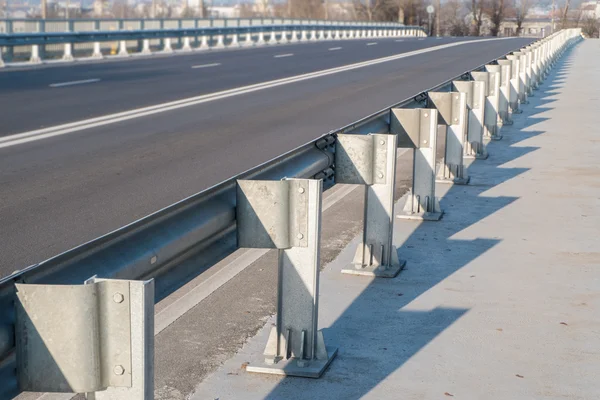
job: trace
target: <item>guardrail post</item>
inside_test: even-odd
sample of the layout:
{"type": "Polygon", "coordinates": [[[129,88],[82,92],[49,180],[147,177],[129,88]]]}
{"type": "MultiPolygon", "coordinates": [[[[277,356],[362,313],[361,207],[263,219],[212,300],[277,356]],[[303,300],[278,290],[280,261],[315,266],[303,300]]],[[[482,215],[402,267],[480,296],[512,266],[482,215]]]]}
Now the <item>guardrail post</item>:
{"type": "MultiPolygon", "coordinates": [[[[103,55],[101,49],[101,43],[99,42],[94,42],[93,45],[93,52],[91,57],[95,59],[103,59],[103,55]]],[[[100,21],[96,20],[94,23],[94,31],[99,31],[100,29],[100,21]]]]}
{"type": "Polygon", "coordinates": [[[64,53],[62,59],[62,61],[69,62],[74,61],[74,59],[72,53],[72,43],[65,43],[64,46],[64,53]]]}
{"type": "Polygon", "coordinates": [[[524,111],[519,108],[520,102],[522,98],[523,87],[521,83],[521,68],[518,55],[513,54],[505,57],[511,62],[510,73],[510,107],[513,114],[520,114],[524,111]]]}
{"type": "Polygon", "coordinates": [[[521,80],[519,74],[520,69],[519,64],[519,60],[517,56],[513,55],[509,55],[505,58],[511,62],[510,77],[510,90],[509,103],[511,110],[512,114],[519,114],[523,112],[519,107],[519,103],[521,88],[521,80]]]}
{"type": "Polygon", "coordinates": [[[87,399],[106,400],[152,400],[154,393],[154,281],[107,280],[92,278],[83,285],[56,285],[16,284],[16,371],[20,390],[40,392],[87,393],[87,399]]]}
{"type": "Polygon", "coordinates": [[[192,50],[190,37],[184,37],[183,40],[182,51],[187,52],[191,52],[192,50]]]}
{"type": "Polygon", "coordinates": [[[526,67],[528,96],[533,97],[534,95],[534,91],[536,84],[534,73],[533,63],[534,57],[534,51],[532,47],[528,46],[523,51],[526,56],[526,67]]]}
{"type": "Polygon", "coordinates": [[[150,40],[148,39],[143,39],[142,44],[142,49],[141,54],[147,55],[151,55],[152,53],[150,46],[150,40]]]}
{"type": "Polygon", "coordinates": [[[40,55],[40,50],[39,45],[32,45],[31,48],[31,56],[29,62],[33,64],[38,64],[42,63],[42,61],[40,55]]]}
{"type": "Polygon", "coordinates": [[[219,49],[225,48],[226,47],[224,41],[224,35],[221,33],[220,32],[217,36],[217,42],[214,46],[214,48],[219,49]]]}
{"type": "Polygon", "coordinates": [[[272,248],[279,249],[277,320],[276,326],[272,329],[264,353],[265,363],[247,365],[246,371],[253,372],[319,378],[338,352],[336,347],[326,347],[323,334],[318,328],[319,276],[322,187],[322,181],[309,179],[287,179],[279,181],[237,180],[237,224],[238,246],[242,248],[272,248]]]}
{"type": "Polygon", "coordinates": [[[198,47],[198,50],[209,50],[210,48],[208,41],[208,35],[206,34],[205,33],[202,37],[200,47],[198,47]]]}
{"type": "MultiPolygon", "coordinates": [[[[492,140],[498,140],[502,139],[502,135],[499,134],[499,122],[501,121],[500,112],[500,75],[501,67],[497,65],[486,65],[485,68],[487,72],[472,72],[471,75],[475,81],[481,81],[486,82],[486,95],[484,115],[484,138],[492,140]]],[[[505,107],[508,107],[507,102],[505,107]]]]}
{"type": "Polygon", "coordinates": [[[174,52],[174,51],[171,44],[171,38],[165,38],[164,41],[164,47],[162,52],[165,53],[169,54],[174,52]]]}
{"type": "Polygon", "coordinates": [[[437,182],[442,183],[468,184],[469,178],[464,168],[463,158],[465,139],[466,141],[466,94],[457,92],[428,92],[428,108],[433,108],[437,109],[442,120],[446,127],[446,133],[445,154],[443,162],[439,166],[437,177],[437,182]]]}
{"type": "Polygon", "coordinates": [[[497,62],[501,69],[500,84],[500,91],[499,114],[502,120],[503,125],[512,125],[513,121],[511,115],[511,92],[512,94],[511,85],[511,76],[512,62],[509,60],[498,60],[497,62]]]}
{"type": "Polygon", "coordinates": [[[95,59],[102,59],[103,57],[103,55],[101,51],[101,43],[99,42],[94,42],[93,45],[93,52],[91,57],[95,59]]]}
{"type": "Polygon", "coordinates": [[[254,44],[252,37],[252,34],[250,30],[248,30],[245,35],[245,39],[242,46],[247,47],[253,46],[254,44]]]}
{"type": "Polygon", "coordinates": [[[525,53],[519,51],[517,52],[513,52],[513,56],[517,57],[518,61],[518,71],[519,87],[519,91],[518,96],[520,104],[528,104],[528,85],[526,59],[527,58],[525,53]]]}
{"type": "Polygon", "coordinates": [[[258,35],[258,39],[256,43],[256,45],[264,45],[265,43],[264,36],[264,32],[261,30],[258,35]]]}
{"type": "Polygon", "coordinates": [[[126,41],[123,40],[119,42],[119,49],[118,56],[124,57],[128,57],[129,55],[127,48],[126,41]]]}
{"type": "Polygon", "coordinates": [[[534,89],[538,89],[542,81],[541,64],[542,44],[538,43],[533,46],[534,50],[533,65],[534,86],[534,89]]]}
{"type": "Polygon", "coordinates": [[[438,199],[435,195],[435,181],[436,155],[438,120],[438,111],[434,109],[410,109],[392,108],[390,119],[390,133],[398,136],[398,148],[413,148],[413,175],[411,191],[405,196],[406,200],[401,213],[397,215],[397,218],[435,221],[440,219],[443,213],[440,207],[438,199]]]}
{"type": "Polygon", "coordinates": [[[397,135],[377,134],[361,135],[339,134],[336,141],[335,162],[335,183],[366,185],[364,207],[364,217],[363,238],[356,251],[352,266],[341,271],[347,274],[392,278],[398,275],[406,262],[399,260],[396,248],[393,244],[394,196],[397,140],[397,135]]]}
{"type": "Polygon", "coordinates": [[[467,113],[467,138],[464,144],[464,157],[482,159],[487,159],[488,155],[483,143],[484,121],[484,116],[487,86],[487,82],[483,81],[452,81],[454,91],[464,93],[466,97],[467,113]]]}
{"type": "MultiPolygon", "coordinates": [[[[73,44],[71,43],[65,43],[64,46],[64,50],[63,54],[62,61],[67,62],[69,62],[74,61],[73,54],[73,44]]],[[[67,21],[66,24],[66,31],[69,32],[73,32],[73,22],[71,21],[67,21]]],[[[41,47],[45,50],[45,45],[41,47]]],[[[44,31],[45,31],[45,26],[43,27],[44,31]]],[[[44,24],[45,25],[45,20],[44,22],[43,20],[44,24]]]]}
{"type": "Polygon", "coordinates": [[[274,45],[278,44],[277,37],[277,33],[275,30],[275,28],[271,28],[270,37],[268,42],[266,43],[270,45],[274,45]]]}
{"type": "Polygon", "coordinates": [[[5,65],[2,55],[2,47],[0,47],[0,68],[6,67],[5,66],[5,65]]]}

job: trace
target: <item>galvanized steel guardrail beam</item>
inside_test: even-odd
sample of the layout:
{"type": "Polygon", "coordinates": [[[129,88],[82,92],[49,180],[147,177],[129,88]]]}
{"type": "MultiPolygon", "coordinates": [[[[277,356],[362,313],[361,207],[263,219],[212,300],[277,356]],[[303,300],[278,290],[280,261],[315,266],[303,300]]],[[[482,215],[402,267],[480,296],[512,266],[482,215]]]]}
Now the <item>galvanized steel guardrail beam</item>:
{"type": "MultiPolygon", "coordinates": [[[[336,131],[331,132],[301,147],[111,233],[0,280],[0,400],[8,399],[25,389],[35,390],[44,386],[18,385],[17,376],[24,377],[22,348],[29,348],[23,341],[23,309],[30,316],[40,312],[41,302],[28,300],[23,294],[36,293],[35,284],[44,294],[61,293],[50,285],[76,285],[88,281],[91,275],[106,279],[144,280],[164,275],[192,256],[230,253],[238,246],[227,247],[225,237],[237,236],[239,246],[278,248],[284,250],[280,255],[280,271],[284,271],[279,293],[278,324],[265,350],[265,366],[258,366],[253,372],[284,373],[291,370],[302,376],[319,376],[335,355],[335,348],[326,348],[316,325],[318,309],[318,268],[320,212],[320,192],[338,182],[351,182],[372,186],[374,203],[389,201],[393,167],[390,156],[397,146],[412,148],[422,162],[415,163],[412,192],[407,196],[410,202],[401,215],[419,219],[439,219],[440,210],[435,199],[434,175],[435,171],[435,147],[428,142],[436,135],[429,119],[445,113],[439,121],[461,143],[471,140],[468,127],[466,92],[458,92],[465,81],[492,83],[483,91],[486,97],[484,115],[491,108],[496,128],[511,112],[508,99],[501,103],[498,98],[499,74],[495,64],[506,64],[507,77],[513,78],[512,67],[519,71],[518,80],[511,88],[518,102],[531,95],[561,54],[571,45],[581,39],[580,30],[573,29],[560,32],[519,50],[526,67],[493,61],[478,68],[336,131]],[[451,94],[448,102],[457,104],[428,103],[432,93],[451,94]],[[243,233],[258,226],[274,228],[265,230],[261,241],[243,233]],[[278,205],[277,216],[265,212],[275,197],[278,205]],[[292,305],[298,294],[302,292],[304,306],[292,305]],[[367,139],[359,139],[364,134],[376,134],[367,139]],[[417,112],[407,114],[402,109],[417,112]]],[[[389,218],[394,212],[392,204],[372,211],[373,226],[366,220],[363,242],[359,248],[360,262],[354,267],[358,273],[386,277],[393,276],[402,265],[390,256],[392,239],[389,218]]],[[[121,384],[107,399],[152,399],[151,391],[142,389],[139,364],[131,379],[139,385],[118,379],[103,380],[103,374],[93,376],[98,382],[87,386],[93,391],[121,384]]],[[[140,313],[148,313],[148,308],[139,306],[130,309],[128,316],[140,334],[140,313]]],[[[60,332],[78,344],[85,332],[66,329],[60,332]]],[[[125,298],[117,283],[109,292],[114,302],[119,303],[125,298]]],[[[46,319],[39,323],[51,332],[64,321],[46,319]]],[[[128,361],[120,358],[112,373],[123,374],[128,361]]],[[[138,340],[135,346],[148,357],[150,349],[138,340]]],[[[482,146],[478,132],[471,146],[482,146]]],[[[68,340],[61,337],[61,344],[73,352],[68,340]]],[[[151,318],[146,318],[145,329],[152,329],[151,318]]],[[[487,120],[487,132],[497,131],[487,120]]],[[[43,382],[46,387],[56,388],[54,382],[43,382]]],[[[29,367],[38,360],[33,357],[27,360],[29,367]]],[[[473,121],[481,122],[481,110],[473,121]]],[[[145,366],[147,372],[153,368],[149,361],[145,366]]],[[[471,110],[479,109],[472,100],[471,110]]],[[[89,296],[89,288],[80,295],[89,296]]]]}

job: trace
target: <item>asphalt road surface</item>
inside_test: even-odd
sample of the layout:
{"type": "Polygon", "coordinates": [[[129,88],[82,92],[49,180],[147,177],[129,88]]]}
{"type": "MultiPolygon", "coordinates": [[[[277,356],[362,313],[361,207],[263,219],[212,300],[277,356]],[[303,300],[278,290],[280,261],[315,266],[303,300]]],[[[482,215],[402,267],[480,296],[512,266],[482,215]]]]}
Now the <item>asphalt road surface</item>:
{"type": "Polygon", "coordinates": [[[0,71],[0,277],[47,258],[115,229],[265,161],[327,132],[421,92],[439,83],[529,43],[531,39],[477,40],[468,38],[375,39],[338,41],[227,51],[59,66],[0,71]],[[366,64],[297,79],[289,78],[361,62],[366,64]],[[156,105],[163,106],[118,116],[112,114],[156,105]],[[103,118],[72,126],[56,126],[98,117],[103,118]],[[290,81],[246,88],[253,85],[285,78],[290,81]],[[164,103],[196,98],[165,107],[164,103]],[[442,47],[460,41],[469,42],[453,47],[442,47]],[[392,57],[402,53],[409,53],[404,57],[392,57]],[[206,95],[227,91],[216,96],[206,95]]]}

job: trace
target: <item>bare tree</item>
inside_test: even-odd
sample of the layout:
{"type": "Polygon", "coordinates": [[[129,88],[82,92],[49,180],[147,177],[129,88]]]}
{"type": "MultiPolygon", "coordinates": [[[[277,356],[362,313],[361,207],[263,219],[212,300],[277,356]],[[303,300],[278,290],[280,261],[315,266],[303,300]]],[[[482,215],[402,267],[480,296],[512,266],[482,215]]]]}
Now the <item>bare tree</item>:
{"type": "Polygon", "coordinates": [[[401,0],[397,3],[398,11],[398,22],[408,25],[414,25],[418,24],[418,12],[419,8],[423,8],[423,0],[401,0]]]}
{"type": "MultiPolygon", "coordinates": [[[[357,19],[372,21],[397,21],[401,13],[399,10],[403,5],[398,3],[398,0],[353,0],[354,9],[357,19]]],[[[423,0],[406,0],[406,3],[420,2],[423,0]]],[[[406,12],[403,17],[406,19],[406,12]]]]}
{"type": "Polygon", "coordinates": [[[563,29],[567,27],[568,13],[571,1],[572,0],[566,0],[565,5],[562,12],[561,19],[561,29],[563,29]]]}
{"type": "Polygon", "coordinates": [[[440,27],[443,33],[453,36],[465,36],[469,34],[469,26],[465,21],[467,14],[467,8],[462,0],[447,0],[442,6],[440,27]]]}
{"type": "Polygon", "coordinates": [[[114,17],[123,19],[124,18],[130,18],[135,16],[135,13],[132,7],[128,5],[125,0],[115,0],[112,5],[111,12],[114,17]]]}
{"type": "Polygon", "coordinates": [[[325,14],[324,7],[320,0],[288,0],[287,5],[287,14],[289,18],[304,18],[319,19],[324,18],[325,14]]]}
{"type": "Polygon", "coordinates": [[[186,5],[182,10],[180,16],[180,18],[192,18],[196,16],[194,9],[190,8],[186,3],[186,5]]]}
{"type": "Polygon", "coordinates": [[[582,33],[586,36],[590,38],[598,38],[600,35],[600,24],[598,19],[592,17],[588,17],[583,21],[582,28],[582,33]]]}
{"type": "Polygon", "coordinates": [[[491,0],[488,13],[490,17],[491,25],[490,31],[492,36],[498,36],[501,28],[501,25],[505,17],[506,9],[506,4],[505,0],[491,0]]]}
{"type": "Polygon", "coordinates": [[[522,32],[522,27],[523,23],[527,17],[532,6],[532,0],[516,0],[515,8],[515,12],[517,28],[516,35],[520,36],[522,32]]]}
{"type": "Polygon", "coordinates": [[[377,11],[377,10],[383,6],[383,0],[353,0],[354,7],[358,15],[359,19],[365,19],[369,21],[374,21],[374,15],[377,11]]]}
{"type": "Polygon", "coordinates": [[[472,16],[471,31],[471,35],[476,36],[481,36],[481,28],[483,23],[484,5],[484,0],[471,0],[470,5],[470,9],[472,16]]]}

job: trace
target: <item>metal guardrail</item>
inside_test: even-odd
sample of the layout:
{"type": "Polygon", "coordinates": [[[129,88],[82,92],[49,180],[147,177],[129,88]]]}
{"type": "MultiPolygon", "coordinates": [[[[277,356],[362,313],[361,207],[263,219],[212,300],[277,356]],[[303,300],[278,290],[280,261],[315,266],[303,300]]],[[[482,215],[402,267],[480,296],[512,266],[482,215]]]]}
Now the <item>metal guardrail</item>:
{"type": "MultiPolygon", "coordinates": [[[[285,177],[322,179],[324,190],[336,184],[335,148],[338,135],[350,133],[361,135],[375,133],[394,134],[397,128],[392,129],[398,108],[433,108],[448,127],[458,121],[459,130],[465,128],[466,93],[456,93],[452,80],[437,85],[426,92],[398,103],[338,130],[330,132],[311,142],[122,228],[40,263],[24,269],[0,280],[0,383],[0,400],[6,399],[17,394],[16,368],[15,291],[18,284],[60,285],[81,283],[96,275],[106,279],[124,279],[141,280],[165,275],[189,258],[199,255],[229,254],[238,247],[230,245],[238,234],[237,228],[238,218],[236,214],[237,184],[238,180],[278,180],[285,177]],[[451,99],[445,105],[432,102],[434,92],[452,92],[461,98],[463,111],[456,110],[451,99]],[[447,118],[446,105],[450,113],[461,112],[459,119],[447,118]]],[[[485,76],[494,77],[496,88],[502,87],[507,97],[495,112],[493,125],[497,127],[498,117],[509,118],[509,111],[518,112],[518,102],[524,102],[565,48],[579,38],[579,30],[565,30],[510,55],[496,65],[484,65],[477,69],[488,71],[485,76]]],[[[468,71],[454,79],[464,81],[475,77],[473,71],[468,71]]],[[[449,170],[455,180],[460,177],[461,170],[449,170]]],[[[500,93],[487,90],[487,96],[499,97],[500,93]]],[[[431,207],[425,206],[425,214],[431,207]]]]}
{"type": "Polygon", "coordinates": [[[172,38],[177,40],[182,49],[190,51],[194,48],[201,50],[213,48],[235,47],[323,40],[381,37],[426,36],[422,28],[397,24],[386,25],[367,23],[347,24],[288,24],[249,26],[204,27],[200,26],[169,28],[153,28],[106,30],[92,29],[79,31],[71,29],[55,32],[20,32],[0,33],[0,68],[3,64],[1,47],[5,47],[8,60],[14,59],[16,53],[30,54],[29,59],[30,63],[40,63],[46,52],[60,52],[61,48],[55,45],[63,45],[64,52],[62,57],[64,61],[73,61],[73,50],[93,50],[92,58],[103,58],[102,48],[109,42],[118,43],[118,54],[126,57],[130,50],[139,51],[143,54],[151,54],[151,46],[159,47],[163,52],[173,52],[172,38]]]}
{"type": "Polygon", "coordinates": [[[264,32],[269,34],[287,32],[312,31],[363,31],[380,31],[393,29],[405,31],[410,29],[424,32],[421,28],[401,26],[390,28],[383,28],[378,25],[363,24],[365,25],[339,25],[335,26],[317,25],[272,25],[241,27],[219,27],[164,29],[130,30],[106,31],[40,32],[22,33],[0,34],[0,46],[36,45],[93,42],[129,40],[158,39],[163,38],[177,38],[201,36],[232,35],[243,35],[247,33],[257,33],[264,32]]]}
{"type": "MultiPolygon", "coordinates": [[[[80,31],[103,30],[158,29],[169,29],[203,27],[235,27],[277,25],[321,25],[325,26],[348,25],[358,26],[365,25],[366,21],[330,20],[283,18],[157,18],[143,19],[139,18],[117,19],[107,19],[100,18],[96,19],[0,19],[0,33],[40,32],[80,31]]],[[[396,27],[404,25],[393,22],[368,22],[369,25],[385,27],[396,27]]]]}

